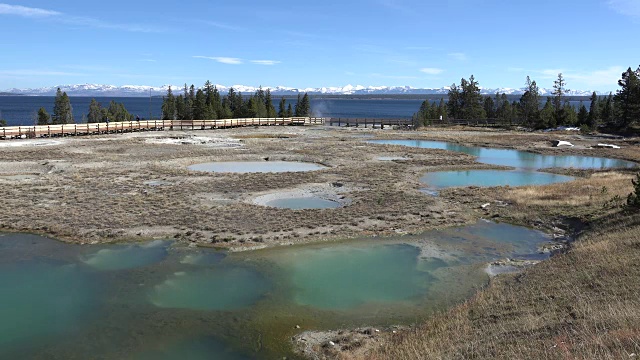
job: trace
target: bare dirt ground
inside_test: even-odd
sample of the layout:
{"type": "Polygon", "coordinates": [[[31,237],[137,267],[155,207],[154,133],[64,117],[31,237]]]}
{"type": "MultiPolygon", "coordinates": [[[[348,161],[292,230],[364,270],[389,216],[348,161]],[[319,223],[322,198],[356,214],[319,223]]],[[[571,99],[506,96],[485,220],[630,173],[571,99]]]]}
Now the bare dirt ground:
{"type": "Polygon", "coordinates": [[[408,233],[472,222],[486,214],[474,208],[492,194],[477,196],[468,194],[433,197],[421,192],[420,176],[427,171],[446,169],[487,168],[491,166],[476,163],[471,156],[447,151],[372,144],[366,141],[376,138],[444,140],[474,145],[514,148],[552,154],[582,154],[640,160],[634,144],[617,140],[622,149],[592,149],[588,147],[603,141],[570,134],[546,134],[453,128],[411,131],[318,127],[263,127],[205,131],[168,131],[71,138],[0,143],[0,230],[36,232],[54,236],[65,241],[80,243],[94,243],[169,238],[238,250],[372,234],[408,233]],[[231,174],[190,171],[188,165],[217,161],[267,161],[264,159],[309,162],[327,166],[324,170],[307,172],[231,174]],[[326,197],[343,199],[345,206],[330,210],[290,210],[261,206],[257,198],[271,193],[294,192],[314,186],[322,189],[326,197]],[[552,148],[550,141],[555,139],[567,140],[576,144],[575,148],[552,148]],[[401,158],[403,160],[379,161],[379,157],[401,158]]]}

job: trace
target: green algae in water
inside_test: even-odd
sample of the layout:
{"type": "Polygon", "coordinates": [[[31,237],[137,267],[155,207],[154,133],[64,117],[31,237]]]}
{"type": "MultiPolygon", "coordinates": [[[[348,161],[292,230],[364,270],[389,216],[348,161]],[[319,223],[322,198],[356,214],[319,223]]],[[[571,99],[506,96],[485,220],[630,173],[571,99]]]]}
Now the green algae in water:
{"type": "Polygon", "coordinates": [[[221,342],[213,338],[203,337],[202,338],[174,343],[138,354],[133,356],[133,360],[208,360],[212,359],[219,360],[249,360],[250,358],[239,354],[228,348],[221,342]]]}
{"type": "Polygon", "coordinates": [[[149,297],[150,302],[159,308],[182,308],[198,310],[234,310],[244,308],[252,305],[262,298],[271,286],[266,279],[257,272],[246,268],[235,267],[221,267],[193,272],[178,272],[171,275],[162,283],[155,286],[149,297]]]}
{"type": "Polygon", "coordinates": [[[345,310],[369,303],[390,302],[409,300],[426,293],[432,278],[429,273],[418,270],[419,249],[409,245],[372,245],[366,247],[340,246],[317,249],[301,250],[296,255],[297,259],[291,264],[292,280],[295,291],[294,299],[296,303],[324,309],[340,309],[345,310]]]}
{"type": "Polygon", "coordinates": [[[46,342],[52,339],[72,332],[82,325],[86,315],[92,306],[92,291],[89,278],[80,272],[76,265],[67,265],[51,264],[33,261],[19,263],[0,266],[0,297],[2,305],[0,309],[0,357],[6,351],[10,352],[22,348],[31,348],[36,344],[46,342]]]}
{"type": "Polygon", "coordinates": [[[137,268],[150,265],[163,260],[167,255],[167,248],[170,242],[166,241],[154,241],[149,243],[132,245],[114,245],[108,248],[103,248],[81,259],[86,264],[95,269],[102,271],[110,271],[137,268]]]}

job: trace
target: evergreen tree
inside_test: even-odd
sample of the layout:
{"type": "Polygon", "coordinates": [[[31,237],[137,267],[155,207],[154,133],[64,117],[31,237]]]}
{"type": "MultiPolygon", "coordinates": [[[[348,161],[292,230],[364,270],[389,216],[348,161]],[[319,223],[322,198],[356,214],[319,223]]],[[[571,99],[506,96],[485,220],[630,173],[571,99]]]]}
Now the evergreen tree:
{"type": "Polygon", "coordinates": [[[611,92],[605,100],[600,102],[602,106],[601,113],[601,118],[604,123],[608,125],[612,125],[615,119],[615,107],[613,99],[613,94],[612,96],[611,92]]]}
{"type": "Polygon", "coordinates": [[[504,123],[511,123],[512,119],[512,112],[513,114],[512,106],[508,99],[507,95],[504,93],[499,96],[499,101],[497,105],[496,116],[497,119],[504,123]]]}
{"type": "Polygon", "coordinates": [[[559,73],[556,81],[555,79],[553,88],[554,90],[552,94],[554,98],[553,102],[555,113],[555,119],[556,125],[565,125],[567,122],[567,115],[565,112],[564,100],[565,94],[569,91],[566,88],[566,83],[562,74],[563,73],[559,73]]]}
{"type": "Polygon", "coordinates": [[[591,94],[590,101],[590,106],[586,125],[590,128],[594,129],[595,128],[597,127],[598,120],[600,119],[599,102],[598,97],[595,91],[591,94]]]}
{"type": "Polygon", "coordinates": [[[454,82],[448,91],[448,95],[447,110],[449,117],[456,119],[460,118],[461,112],[460,104],[461,100],[461,95],[460,90],[454,82]]]}
{"type": "Polygon", "coordinates": [[[37,125],[46,125],[50,124],[51,117],[50,116],[44,107],[42,107],[38,110],[37,117],[37,125]]]}
{"type": "MultiPolygon", "coordinates": [[[[305,93],[302,97],[300,101],[296,105],[296,116],[304,117],[308,117],[310,114],[310,101],[309,97],[307,93],[305,93]]],[[[300,98],[300,96],[297,97],[300,98]]]]}
{"type": "Polygon", "coordinates": [[[69,98],[66,93],[67,92],[62,92],[60,88],[58,88],[56,94],[54,102],[54,110],[52,118],[52,124],[68,124],[74,122],[73,117],[72,107],[69,98]]]}
{"type": "Polygon", "coordinates": [[[295,113],[294,113],[296,117],[302,116],[300,115],[301,97],[300,93],[298,93],[296,102],[295,107],[295,113]]]}
{"type": "Polygon", "coordinates": [[[202,89],[198,89],[195,95],[195,99],[193,105],[193,120],[207,120],[207,113],[206,96],[202,89]]]}
{"type": "Polygon", "coordinates": [[[176,114],[175,118],[178,120],[185,120],[186,118],[186,108],[185,99],[183,95],[182,94],[177,97],[175,102],[176,106],[176,114]]]}
{"type": "Polygon", "coordinates": [[[170,88],[169,86],[166,97],[164,97],[162,107],[162,120],[176,120],[177,118],[176,99],[172,92],[171,86],[170,88]]]}
{"type": "Polygon", "coordinates": [[[543,108],[540,112],[539,121],[537,128],[553,128],[556,126],[555,119],[555,112],[552,99],[551,97],[547,97],[547,100],[543,108]]]}
{"type": "Polygon", "coordinates": [[[286,116],[284,117],[292,117],[294,113],[293,112],[292,106],[290,102],[288,105],[288,107],[286,112],[286,116]]]}
{"type": "Polygon", "coordinates": [[[573,106],[567,101],[564,105],[563,108],[564,116],[565,116],[563,125],[573,126],[577,125],[578,120],[578,116],[575,107],[573,106]]]}
{"type": "Polygon", "coordinates": [[[98,123],[103,121],[101,108],[102,108],[101,104],[99,103],[93,98],[91,101],[89,108],[89,111],[87,115],[87,122],[90,123],[98,123]]]}
{"type": "Polygon", "coordinates": [[[484,99],[484,107],[483,105],[487,118],[491,119],[496,118],[495,105],[493,98],[490,96],[486,96],[484,99]]]}
{"type": "Polygon", "coordinates": [[[446,104],[443,98],[441,98],[439,103],[438,106],[438,119],[441,119],[446,120],[447,116],[447,111],[446,104]]]}
{"type": "Polygon", "coordinates": [[[276,117],[276,112],[272,99],[270,89],[267,89],[265,93],[265,101],[264,99],[266,110],[267,108],[267,115],[265,115],[269,118],[273,118],[276,117]]]}
{"type": "Polygon", "coordinates": [[[589,112],[581,101],[579,106],[579,110],[577,116],[577,125],[582,127],[583,126],[587,126],[588,128],[592,128],[589,124],[589,112]]]}
{"type": "Polygon", "coordinates": [[[284,97],[282,97],[279,103],[279,108],[277,116],[281,118],[282,118],[286,117],[287,111],[285,107],[286,105],[286,101],[284,97]]]}
{"type": "Polygon", "coordinates": [[[529,76],[527,76],[525,85],[526,85],[524,94],[521,96],[519,105],[523,115],[523,119],[527,125],[531,126],[537,123],[539,112],[540,100],[539,89],[535,81],[532,81],[529,76]]]}
{"type": "Polygon", "coordinates": [[[621,88],[616,93],[614,97],[615,109],[616,109],[615,113],[619,127],[625,128],[632,124],[640,118],[640,67],[634,71],[629,67],[628,70],[623,73],[618,83],[621,88]]]}
{"type": "Polygon", "coordinates": [[[482,103],[482,96],[480,93],[479,84],[475,79],[473,75],[471,75],[468,81],[463,78],[460,86],[461,90],[461,119],[481,119],[486,117],[482,103]]]}

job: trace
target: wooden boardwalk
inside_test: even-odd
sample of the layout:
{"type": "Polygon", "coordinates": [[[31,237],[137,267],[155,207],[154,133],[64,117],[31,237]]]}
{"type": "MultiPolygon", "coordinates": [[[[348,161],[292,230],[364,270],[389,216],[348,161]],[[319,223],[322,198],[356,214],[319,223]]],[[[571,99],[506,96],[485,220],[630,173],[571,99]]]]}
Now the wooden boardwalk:
{"type": "Polygon", "coordinates": [[[254,118],[207,120],[149,120],[121,122],[51,125],[21,126],[0,127],[0,139],[16,139],[48,137],[81,136],[146,131],[175,130],[195,130],[218,129],[255,126],[298,125],[307,125],[324,124],[325,118],[295,117],[289,118],[254,118]]]}

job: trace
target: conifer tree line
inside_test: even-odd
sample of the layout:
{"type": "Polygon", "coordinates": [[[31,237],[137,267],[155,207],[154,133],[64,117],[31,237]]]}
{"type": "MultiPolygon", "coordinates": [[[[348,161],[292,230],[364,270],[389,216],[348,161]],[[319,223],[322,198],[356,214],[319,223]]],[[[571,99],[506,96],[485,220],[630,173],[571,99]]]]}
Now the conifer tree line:
{"type": "Polygon", "coordinates": [[[49,114],[43,106],[37,111],[37,125],[46,125],[67,124],[74,123],[73,110],[68,95],[59,88],[58,87],[54,101],[53,114],[49,114]]]}
{"type": "Polygon", "coordinates": [[[607,96],[598,96],[594,91],[590,98],[589,109],[581,102],[576,108],[569,103],[567,84],[561,72],[554,82],[553,91],[541,108],[540,90],[536,83],[527,76],[523,93],[518,101],[509,101],[507,95],[498,93],[493,96],[481,95],[479,84],[472,74],[468,80],[461,78],[460,85],[452,84],[448,93],[448,100],[440,99],[439,103],[428,100],[424,101],[419,110],[413,117],[414,123],[418,125],[429,125],[434,119],[496,119],[504,123],[516,123],[533,128],[553,128],[559,126],[576,126],[588,130],[603,126],[612,129],[625,129],[640,122],[640,66],[635,70],[629,68],[622,74],[618,84],[620,88],[615,95],[611,93],[607,96]]]}
{"type": "Polygon", "coordinates": [[[294,109],[290,102],[287,107],[284,97],[280,100],[277,112],[274,106],[270,89],[263,90],[261,86],[255,93],[247,97],[243,96],[241,92],[236,91],[232,86],[226,95],[221,95],[216,86],[207,80],[203,88],[196,89],[193,84],[189,87],[185,84],[182,94],[175,96],[170,86],[166,95],[163,99],[162,110],[162,120],[207,120],[241,118],[267,118],[301,116],[299,117],[310,116],[310,100],[308,94],[299,95],[294,109]]]}
{"type": "Polygon", "coordinates": [[[88,124],[89,123],[115,122],[134,121],[134,115],[128,112],[123,103],[118,103],[112,100],[108,107],[103,107],[101,103],[97,102],[93,97],[89,106],[89,110],[86,119],[88,124]]]}

